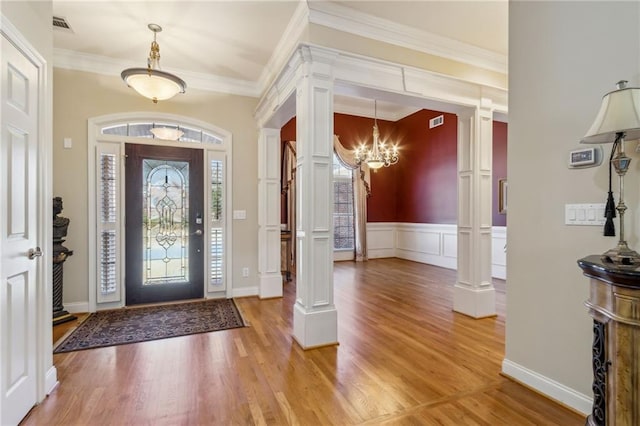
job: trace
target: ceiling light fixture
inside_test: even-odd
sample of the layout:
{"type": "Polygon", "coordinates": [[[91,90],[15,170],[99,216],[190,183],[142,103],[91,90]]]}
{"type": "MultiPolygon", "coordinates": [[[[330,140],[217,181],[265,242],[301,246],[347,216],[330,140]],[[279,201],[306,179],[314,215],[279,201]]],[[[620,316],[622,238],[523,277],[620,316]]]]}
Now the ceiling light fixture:
{"type": "Polygon", "coordinates": [[[373,138],[373,144],[370,149],[364,144],[362,144],[355,149],[354,154],[356,162],[359,165],[363,163],[367,164],[370,168],[375,170],[380,168],[389,166],[397,163],[399,159],[397,145],[387,147],[384,142],[379,141],[380,134],[377,124],[377,101],[374,99],[374,115],[373,138]]]}
{"type": "Polygon", "coordinates": [[[155,137],[159,139],[176,141],[180,139],[184,135],[183,131],[176,128],[166,127],[156,127],[149,130],[155,137]]]}
{"type": "Polygon", "coordinates": [[[130,68],[122,71],[121,76],[127,85],[135,90],[143,96],[150,99],[156,104],[159,100],[164,100],[169,99],[179,93],[184,93],[186,89],[186,84],[184,80],[170,73],[166,72],[160,70],[159,60],[160,60],[159,46],[156,40],[157,33],[162,31],[161,26],[153,24],[148,24],[148,28],[154,33],[154,37],[147,62],[147,68],[130,68]]]}

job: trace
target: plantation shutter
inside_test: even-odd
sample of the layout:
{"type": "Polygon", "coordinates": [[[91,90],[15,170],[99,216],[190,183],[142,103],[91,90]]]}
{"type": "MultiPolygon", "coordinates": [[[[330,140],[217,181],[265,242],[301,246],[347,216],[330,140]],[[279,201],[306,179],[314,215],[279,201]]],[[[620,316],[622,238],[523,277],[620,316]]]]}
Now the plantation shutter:
{"type": "Polygon", "coordinates": [[[226,280],[224,268],[225,264],[224,256],[226,251],[225,230],[224,224],[225,220],[224,216],[225,210],[225,167],[224,154],[213,152],[209,152],[208,156],[209,182],[209,239],[210,248],[208,261],[209,287],[209,291],[221,291],[226,289],[226,280]]]}
{"type": "Polygon", "coordinates": [[[119,204],[121,191],[120,184],[120,171],[121,165],[120,144],[102,143],[97,146],[96,209],[98,218],[97,223],[97,303],[116,302],[120,300],[121,275],[120,248],[121,233],[120,228],[119,204]]]}

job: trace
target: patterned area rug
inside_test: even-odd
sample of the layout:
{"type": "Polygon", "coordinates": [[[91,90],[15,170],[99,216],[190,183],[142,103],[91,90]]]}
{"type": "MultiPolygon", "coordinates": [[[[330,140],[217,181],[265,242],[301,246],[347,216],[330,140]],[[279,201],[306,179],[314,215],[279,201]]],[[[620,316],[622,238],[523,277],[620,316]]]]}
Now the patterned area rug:
{"type": "Polygon", "coordinates": [[[136,308],[127,308],[93,313],[56,347],[53,353],[60,353],[102,347],[140,342],[242,327],[246,326],[232,298],[212,300],[136,308]]]}

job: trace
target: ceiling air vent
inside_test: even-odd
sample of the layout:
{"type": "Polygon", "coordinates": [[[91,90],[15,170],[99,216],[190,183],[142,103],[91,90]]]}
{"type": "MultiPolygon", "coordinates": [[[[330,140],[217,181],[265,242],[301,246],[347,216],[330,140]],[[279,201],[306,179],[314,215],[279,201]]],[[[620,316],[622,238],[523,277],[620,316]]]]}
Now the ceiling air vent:
{"type": "Polygon", "coordinates": [[[54,29],[61,30],[69,32],[73,32],[73,31],[69,24],[66,20],[66,18],[62,17],[53,16],[53,21],[52,21],[54,29]]]}
{"type": "Polygon", "coordinates": [[[444,117],[445,116],[442,115],[438,116],[429,120],[429,128],[431,129],[438,126],[442,125],[444,121],[444,117]]]}

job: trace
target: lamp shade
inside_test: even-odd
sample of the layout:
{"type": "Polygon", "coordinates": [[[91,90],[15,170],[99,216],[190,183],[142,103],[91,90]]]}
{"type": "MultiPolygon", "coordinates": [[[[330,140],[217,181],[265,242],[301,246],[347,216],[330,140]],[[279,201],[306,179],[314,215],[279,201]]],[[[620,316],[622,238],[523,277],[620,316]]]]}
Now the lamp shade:
{"type": "Polygon", "coordinates": [[[603,97],[600,109],[593,124],[581,141],[581,143],[595,144],[604,143],[611,143],[615,141],[617,133],[625,133],[625,139],[628,140],[640,139],[640,88],[629,88],[624,87],[608,93],[603,97]]]}
{"type": "Polygon", "coordinates": [[[172,74],[157,69],[141,68],[132,68],[122,71],[121,76],[124,81],[141,95],[154,101],[169,99],[179,93],[184,93],[186,89],[186,83],[178,77],[172,74]]]}

